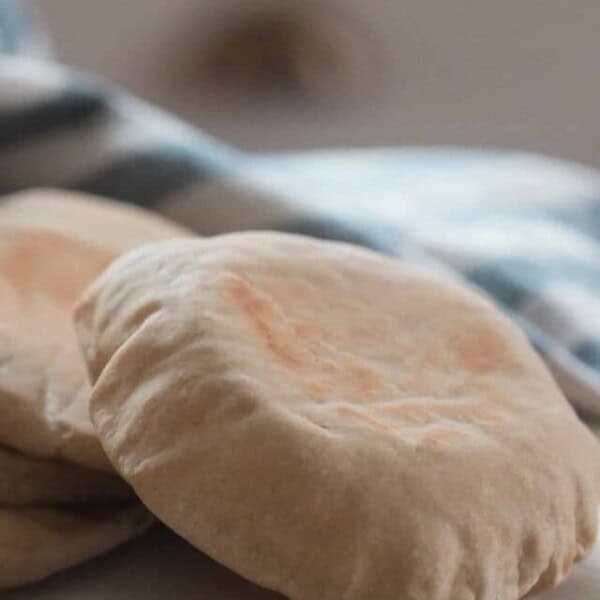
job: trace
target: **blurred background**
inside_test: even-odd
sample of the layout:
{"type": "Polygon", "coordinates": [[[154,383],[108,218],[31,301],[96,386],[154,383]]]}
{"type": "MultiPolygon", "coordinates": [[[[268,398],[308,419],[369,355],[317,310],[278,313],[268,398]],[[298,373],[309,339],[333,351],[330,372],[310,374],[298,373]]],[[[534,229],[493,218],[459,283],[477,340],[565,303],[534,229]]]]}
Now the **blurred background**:
{"type": "Polygon", "coordinates": [[[102,76],[179,115],[212,134],[248,149],[266,150],[355,145],[472,145],[527,149],[600,166],[600,76],[600,2],[596,0],[508,0],[489,2],[414,0],[257,0],[250,2],[239,0],[40,0],[34,1],[51,34],[56,59],[102,76]]]}

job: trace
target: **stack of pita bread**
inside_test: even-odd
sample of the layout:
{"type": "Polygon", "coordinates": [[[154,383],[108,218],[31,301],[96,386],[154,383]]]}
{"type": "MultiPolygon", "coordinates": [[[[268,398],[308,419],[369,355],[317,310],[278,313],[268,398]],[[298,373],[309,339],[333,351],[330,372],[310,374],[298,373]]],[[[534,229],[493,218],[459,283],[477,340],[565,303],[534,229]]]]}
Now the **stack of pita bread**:
{"type": "Polygon", "coordinates": [[[286,234],[252,232],[193,239],[177,227],[131,209],[47,196],[14,200],[0,207],[0,441],[1,445],[0,588],[38,578],[103,551],[142,531],[150,521],[133,492],[150,512],[201,551],[254,582],[296,600],[514,600],[558,585],[595,544],[600,486],[600,449],[594,435],[580,422],[522,332],[485,299],[466,287],[363,249],[286,234]]]}
{"type": "Polygon", "coordinates": [[[116,204],[68,194],[37,191],[0,201],[0,589],[36,580],[109,549],[144,531],[153,520],[136,498],[131,488],[114,473],[89,420],[88,404],[91,388],[72,324],[72,308],[81,293],[119,254],[142,243],[186,235],[182,229],[148,213],[116,204]]]}

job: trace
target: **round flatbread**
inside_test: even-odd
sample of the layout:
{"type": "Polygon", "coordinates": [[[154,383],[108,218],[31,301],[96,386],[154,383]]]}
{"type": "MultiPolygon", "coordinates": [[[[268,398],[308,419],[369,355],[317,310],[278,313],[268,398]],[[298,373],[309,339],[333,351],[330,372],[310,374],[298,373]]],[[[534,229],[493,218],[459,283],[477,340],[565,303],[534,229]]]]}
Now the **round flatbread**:
{"type": "Polygon", "coordinates": [[[0,443],[36,457],[64,459],[97,469],[110,470],[110,466],[99,444],[89,420],[88,401],[90,390],[85,366],[78,347],[72,324],[71,311],[78,296],[122,251],[144,242],[188,235],[184,230],[159,217],[113,203],[62,193],[32,192],[0,203],[0,369],[0,443]]]}
{"type": "Polygon", "coordinates": [[[496,599],[511,600],[556,585],[594,544],[600,470],[600,450],[596,439],[581,423],[521,331],[485,299],[461,285],[352,246],[281,234],[239,233],[202,240],[176,241],[145,246],[116,261],[91,287],[76,311],[77,329],[95,385],[90,404],[93,423],[109,458],[151,511],[194,545],[256,583],[279,591],[294,600],[496,599]]]}
{"type": "Polygon", "coordinates": [[[104,553],[118,545],[144,532],[153,522],[152,516],[141,506],[137,504],[126,508],[98,508],[73,511],[44,508],[0,508],[0,590],[14,587],[42,579],[54,573],[104,553]]]}
{"type": "Polygon", "coordinates": [[[188,230],[153,212],[131,205],[86,194],[47,189],[37,189],[8,196],[0,200],[0,224],[6,226],[49,230],[69,236],[75,236],[88,243],[110,248],[114,253],[126,251],[149,242],[176,238],[192,234],[188,230]]]}
{"type": "Polygon", "coordinates": [[[42,506],[88,503],[93,504],[105,502],[120,502],[132,497],[134,492],[123,480],[116,476],[93,470],[69,462],[31,458],[0,445],[0,506],[42,506]]]}

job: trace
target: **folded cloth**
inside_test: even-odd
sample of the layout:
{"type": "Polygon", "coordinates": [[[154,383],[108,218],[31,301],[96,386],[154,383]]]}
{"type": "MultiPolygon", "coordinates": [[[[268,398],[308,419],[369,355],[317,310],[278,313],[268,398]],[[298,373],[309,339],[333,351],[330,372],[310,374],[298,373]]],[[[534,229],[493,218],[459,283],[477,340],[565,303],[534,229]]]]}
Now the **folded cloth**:
{"type": "Polygon", "coordinates": [[[69,188],[104,195],[158,210],[207,235],[242,229],[271,228],[361,244],[465,279],[488,294],[526,330],[535,346],[542,353],[568,398],[585,417],[600,420],[600,173],[588,168],[525,153],[453,148],[422,148],[322,151],[260,155],[245,153],[220,143],[172,117],[116,89],[52,63],[7,54],[0,59],[0,192],[8,192],[36,186],[69,188]]]}

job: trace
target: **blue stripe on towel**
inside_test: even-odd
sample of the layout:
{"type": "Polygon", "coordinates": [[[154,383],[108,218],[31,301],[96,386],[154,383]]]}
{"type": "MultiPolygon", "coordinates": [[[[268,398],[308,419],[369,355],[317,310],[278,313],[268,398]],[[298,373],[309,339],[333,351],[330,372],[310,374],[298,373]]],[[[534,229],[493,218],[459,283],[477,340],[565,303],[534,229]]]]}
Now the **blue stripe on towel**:
{"type": "Polygon", "coordinates": [[[539,262],[524,258],[504,259],[500,258],[495,261],[483,264],[467,270],[464,274],[471,282],[479,286],[506,306],[512,308],[517,308],[529,298],[537,294],[548,285],[565,282],[569,282],[589,289],[593,292],[600,290],[600,264],[596,267],[568,260],[559,260],[539,262]]]}
{"type": "Polygon", "coordinates": [[[480,265],[474,268],[467,270],[464,274],[470,281],[484,290],[499,302],[510,308],[516,308],[542,287],[544,280],[544,269],[538,265],[523,265],[519,259],[509,259],[480,265]]]}
{"type": "Polygon", "coordinates": [[[20,109],[13,109],[0,111],[0,149],[19,145],[30,141],[34,142],[46,135],[59,131],[74,128],[104,113],[107,109],[107,102],[105,97],[99,94],[98,90],[81,87],[66,91],[54,98],[20,109]]]}
{"type": "Polygon", "coordinates": [[[551,210],[550,212],[551,216],[561,223],[571,226],[578,231],[591,237],[595,240],[600,241],[600,197],[593,201],[580,205],[575,204],[566,208],[551,210]]]}
{"type": "Polygon", "coordinates": [[[600,371],[600,340],[596,339],[590,339],[579,343],[573,350],[573,353],[584,363],[588,366],[600,371]]]}
{"type": "Polygon", "coordinates": [[[361,228],[338,220],[327,218],[311,218],[307,217],[293,220],[289,220],[282,224],[273,225],[269,228],[279,231],[295,233],[321,239],[350,243],[383,252],[389,251],[386,245],[379,235],[371,235],[368,228],[361,228]]]}
{"type": "Polygon", "coordinates": [[[114,159],[111,163],[79,181],[70,183],[70,188],[117,199],[148,207],[152,206],[166,196],[190,185],[216,176],[221,170],[209,154],[204,155],[183,147],[161,145],[161,146],[133,151],[128,155],[114,159]]]}

